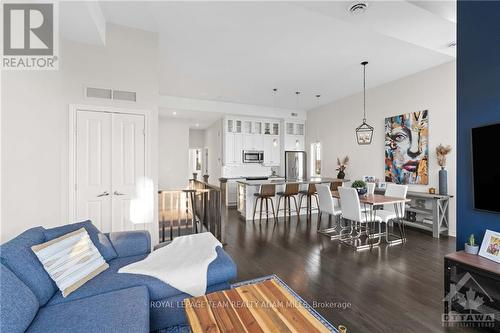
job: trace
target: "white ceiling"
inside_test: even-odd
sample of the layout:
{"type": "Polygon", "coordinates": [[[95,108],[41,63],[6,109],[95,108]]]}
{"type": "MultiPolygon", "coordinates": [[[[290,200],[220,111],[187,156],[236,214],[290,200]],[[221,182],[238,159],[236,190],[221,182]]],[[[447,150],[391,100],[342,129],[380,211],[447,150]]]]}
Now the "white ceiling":
{"type": "Polygon", "coordinates": [[[202,111],[172,109],[160,107],[159,110],[159,115],[161,118],[182,120],[182,121],[187,123],[191,129],[205,129],[209,127],[216,121],[221,119],[224,115],[223,113],[202,111]]]}
{"type": "Polygon", "coordinates": [[[310,109],[317,106],[316,94],[322,94],[320,105],[362,91],[362,67],[358,64],[364,60],[370,61],[367,67],[367,88],[372,87],[454,60],[456,51],[448,46],[456,36],[455,2],[379,1],[368,2],[369,8],[363,15],[353,15],[347,12],[350,2],[338,1],[320,2],[135,2],[112,1],[99,3],[107,22],[158,32],[160,47],[160,93],[166,95],[226,101],[267,106],[273,105],[272,88],[279,88],[275,105],[284,108],[310,109]],[[298,102],[294,93],[298,90],[302,92],[298,102]]]}

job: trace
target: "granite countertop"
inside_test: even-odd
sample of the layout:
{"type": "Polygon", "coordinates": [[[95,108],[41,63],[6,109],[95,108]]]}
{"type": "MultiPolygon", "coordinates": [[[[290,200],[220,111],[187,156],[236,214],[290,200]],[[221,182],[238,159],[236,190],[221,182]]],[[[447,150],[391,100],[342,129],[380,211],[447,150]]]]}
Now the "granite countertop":
{"type": "Polygon", "coordinates": [[[329,178],[321,177],[323,178],[316,177],[318,178],[311,178],[298,180],[296,179],[279,179],[257,180],[241,180],[237,181],[238,183],[251,186],[259,186],[265,184],[274,184],[279,185],[289,183],[309,184],[310,183],[320,183],[343,182],[350,181],[346,179],[329,178]]]}

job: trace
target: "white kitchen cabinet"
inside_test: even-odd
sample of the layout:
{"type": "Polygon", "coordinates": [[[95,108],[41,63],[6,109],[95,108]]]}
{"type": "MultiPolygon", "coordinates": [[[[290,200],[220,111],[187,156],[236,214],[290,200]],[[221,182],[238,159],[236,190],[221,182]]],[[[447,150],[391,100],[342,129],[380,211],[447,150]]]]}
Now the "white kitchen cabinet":
{"type": "Polygon", "coordinates": [[[254,150],[258,150],[259,151],[264,150],[263,141],[263,136],[259,134],[254,134],[252,138],[254,150]]]}
{"type": "Polygon", "coordinates": [[[265,136],[263,140],[264,142],[264,165],[269,166],[279,166],[280,164],[280,150],[279,137],[277,136],[265,136]]]}
{"type": "Polygon", "coordinates": [[[226,165],[235,164],[242,164],[242,152],[244,148],[243,145],[243,134],[226,133],[225,142],[224,161],[226,165]]]}
{"type": "Polygon", "coordinates": [[[263,123],[260,121],[255,121],[254,124],[254,130],[253,134],[259,135],[263,134],[263,123]]]}
{"type": "Polygon", "coordinates": [[[258,151],[263,150],[263,140],[262,135],[256,134],[244,134],[243,137],[243,150],[253,150],[258,151]]]}
{"type": "Polygon", "coordinates": [[[285,133],[284,137],[285,151],[301,151],[305,150],[305,124],[296,122],[287,121],[285,124],[285,133]]]}
{"type": "Polygon", "coordinates": [[[227,183],[228,202],[228,206],[236,206],[237,202],[237,197],[238,183],[236,182],[240,179],[229,179],[227,183]]]}
{"type": "Polygon", "coordinates": [[[241,120],[229,118],[227,119],[226,120],[226,132],[229,133],[242,133],[243,124],[242,120],[241,120]]]}
{"type": "Polygon", "coordinates": [[[243,136],[240,134],[235,134],[234,137],[234,163],[237,164],[241,164],[242,162],[243,141],[243,136]]]}
{"type": "Polygon", "coordinates": [[[224,162],[226,165],[233,164],[235,163],[234,152],[235,152],[234,143],[234,136],[236,136],[232,133],[226,133],[225,137],[224,148],[225,146],[224,153],[224,162]]]}
{"type": "Polygon", "coordinates": [[[264,165],[273,166],[280,165],[280,140],[281,124],[279,120],[261,119],[246,117],[239,118],[232,116],[224,119],[225,129],[223,145],[224,147],[224,155],[223,159],[225,165],[237,165],[243,163],[242,158],[242,150],[248,150],[265,151],[264,158],[264,165]]]}
{"type": "Polygon", "coordinates": [[[249,120],[245,120],[244,122],[243,120],[243,133],[246,134],[253,134],[253,121],[249,120]]]}

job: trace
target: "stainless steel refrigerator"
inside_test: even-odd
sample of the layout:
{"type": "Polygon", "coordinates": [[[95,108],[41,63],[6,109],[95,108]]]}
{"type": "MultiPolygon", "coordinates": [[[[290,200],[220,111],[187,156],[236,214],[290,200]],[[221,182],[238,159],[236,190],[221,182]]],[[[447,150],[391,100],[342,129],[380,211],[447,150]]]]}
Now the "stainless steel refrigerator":
{"type": "Polygon", "coordinates": [[[307,160],[305,151],[285,151],[285,175],[286,179],[298,179],[298,180],[307,178],[307,160]]]}

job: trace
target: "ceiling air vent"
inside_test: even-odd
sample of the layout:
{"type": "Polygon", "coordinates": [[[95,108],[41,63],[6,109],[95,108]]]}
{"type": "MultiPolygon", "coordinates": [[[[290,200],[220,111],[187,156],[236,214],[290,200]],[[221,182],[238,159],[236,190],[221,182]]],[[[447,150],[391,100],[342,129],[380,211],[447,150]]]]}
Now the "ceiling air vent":
{"type": "Polygon", "coordinates": [[[113,99],[116,100],[129,101],[136,102],[136,92],[123,91],[119,90],[113,90],[113,99]]]}
{"type": "Polygon", "coordinates": [[[357,15],[363,14],[366,11],[368,7],[367,3],[361,2],[358,2],[351,4],[348,10],[350,14],[357,15]]]}
{"type": "Polygon", "coordinates": [[[112,98],[112,90],[110,89],[94,88],[90,87],[86,87],[85,94],[86,98],[91,98],[108,99],[111,100],[112,98]]]}

